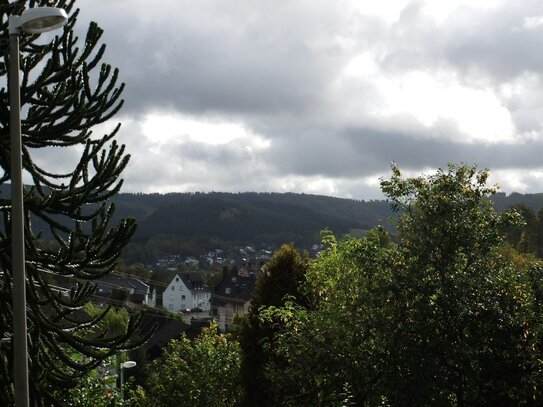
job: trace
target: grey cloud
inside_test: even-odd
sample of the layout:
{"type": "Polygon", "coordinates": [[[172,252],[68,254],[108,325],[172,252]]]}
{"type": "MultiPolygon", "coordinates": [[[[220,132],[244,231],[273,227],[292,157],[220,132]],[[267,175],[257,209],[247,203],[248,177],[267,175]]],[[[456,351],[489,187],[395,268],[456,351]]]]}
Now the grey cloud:
{"type": "Polygon", "coordinates": [[[494,169],[520,168],[533,169],[542,167],[539,157],[543,142],[536,138],[513,144],[466,143],[455,122],[442,122],[428,128],[408,116],[377,120],[368,113],[384,104],[377,86],[370,79],[358,78],[338,83],[339,74],[351,57],[369,50],[378,57],[380,73],[398,75],[410,70],[436,71],[442,68],[453,71],[466,86],[494,86],[498,91],[504,82],[532,75],[524,89],[502,99],[520,133],[540,132],[543,110],[542,57],[539,52],[543,43],[542,27],[522,28],[524,18],[543,15],[543,9],[539,1],[505,2],[497,9],[482,13],[467,8],[461,9],[439,24],[425,16],[419,3],[410,4],[391,28],[376,18],[353,13],[339,1],[321,2],[296,1],[272,2],[203,0],[198,2],[166,0],[159,6],[146,0],[80,0],[82,26],[91,18],[105,28],[104,41],[109,45],[105,60],[121,68],[121,79],[127,83],[125,117],[138,120],[150,112],[167,111],[198,118],[210,113],[242,122],[255,133],[270,141],[267,150],[249,151],[241,144],[232,143],[216,146],[193,142],[172,145],[154,152],[150,141],[144,139],[136,122],[123,128],[120,137],[134,156],[125,175],[127,191],[148,191],[166,188],[172,190],[278,190],[286,177],[313,177],[334,180],[340,189],[338,194],[364,198],[374,190],[363,183],[362,178],[387,174],[391,160],[408,169],[417,170],[463,161],[494,169]],[[165,12],[170,11],[175,23],[167,23],[165,12]],[[156,8],[148,12],[142,8],[147,6],[156,8]]]}
{"type": "Polygon", "coordinates": [[[428,167],[444,167],[450,162],[464,162],[494,169],[522,167],[532,169],[543,167],[540,153],[543,149],[543,140],[534,140],[517,144],[499,143],[471,143],[455,142],[442,138],[421,137],[424,131],[411,134],[376,131],[370,128],[353,128],[336,134],[320,135],[306,135],[290,142],[281,142],[273,145],[269,154],[269,164],[286,174],[311,175],[325,175],[337,178],[353,179],[358,177],[379,174],[387,171],[392,160],[407,169],[419,170],[428,167]]]}
{"type": "Polygon", "coordinates": [[[543,7],[539,1],[531,0],[519,2],[505,2],[495,9],[487,11],[480,11],[467,7],[460,8],[450,15],[445,22],[439,24],[424,14],[422,3],[413,3],[406,8],[400,18],[386,35],[379,39],[383,52],[381,60],[382,68],[403,71],[411,69],[433,69],[445,66],[453,67],[468,79],[480,81],[485,74],[487,80],[498,81],[510,80],[526,72],[540,73],[543,68],[543,56],[537,51],[543,47],[543,26],[528,28],[524,27],[525,20],[534,17],[542,17],[543,7]]]}
{"type": "MultiPolygon", "coordinates": [[[[96,7],[103,2],[98,1],[95,6],[88,3],[87,15],[98,20],[106,31],[104,36],[109,48],[108,59],[121,69],[122,77],[128,84],[125,96],[128,110],[141,110],[160,107],[172,107],[189,112],[219,111],[232,113],[302,111],[319,100],[331,80],[335,77],[344,57],[334,44],[326,44],[327,37],[320,34],[323,23],[327,31],[341,30],[341,17],[336,19],[321,9],[307,10],[302,2],[294,2],[288,7],[289,17],[280,15],[273,8],[253,3],[235,2],[228,8],[213,7],[217,2],[203,2],[206,6],[196,6],[192,3],[182,2],[174,7],[170,5],[172,14],[176,12],[174,23],[140,21],[134,30],[130,17],[138,14],[137,10],[124,9],[127,17],[120,19],[115,15],[108,15],[96,7]]],[[[122,12],[114,7],[113,12],[122,12]]]]}

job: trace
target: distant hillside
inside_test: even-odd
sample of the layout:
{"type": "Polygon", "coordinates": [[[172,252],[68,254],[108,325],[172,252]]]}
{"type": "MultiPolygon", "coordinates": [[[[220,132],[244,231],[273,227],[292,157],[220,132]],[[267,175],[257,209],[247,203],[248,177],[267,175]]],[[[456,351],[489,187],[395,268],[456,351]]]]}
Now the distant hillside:
{"type": "Polygon", "coordinates": [[[368,229],[378,224],[389,225],[389,218],[392,214],[388,204],[383,201],[373,201],[367,202],[313,195],[286,193],[173,193],[164,195],[154,194],[120,194],[114,198],[117,208],[116,217],[132,216],[138,219],[138,229],[134,241],[143,243],[154,236],[161,235],[175,236],[179,238],[207,237],[237,243],[263,243],[276,244],[292,241],[302,245],[318,242],[320,230],[327,228],[340,235],[355,231],[368,229]]]}
{"type": "MultiPolygon", "coordinates": [[[[363,201],[305,194],[285,193],[229,193],[213,192],[209,193],[128,194],[119,194],[113,199],[117,206],[116,218],[131,216],[138,219],[138,230],[134,239],[142,243],[157,235],[175,236],[180,238],[209,237],[232,242],[259,242],[280,243],[290,241],[305,244],[318,241],[320,231],[327,227],[339,235],[368,229],[379,224],[391,229],[390,220],[393,215],[389,203],[383,200],[363,201]]],[[[492,199],[497,210],[501,211],[516,203],[524,203],[537,212],[543,207],[543,193],[533,194],[514,194],[497,193],[492,199]]]]}
{"type": "MultiPolygon", "coordinates": [[[[138,228],[133,240],[132,250],[153,252],[152,258],[164,253],[166,242],[171,245],[170,252],[175,252],[184,246],[183,251],[196,254],[211,247],[226,247],[238,244],[252,244],[274,246],[286,242],[292,242],[304,247],[320,241],[320,231],[327,227],[340,236],[349,233],[357,235],[377,225],[393,230],[390,220],[393,214],[388,203],[384,200],[372,201],[363,201],[315,195],[288,193],[213,193],[123,194],[116,195],[112,200],[117,206],[112,225],[122,218],[133,217],[138,220],[138,228]]],[[[531,194],[510,194],[498,193],[493,198],[495,208],[500,211],[516,203],[527,204],[536,214],[543,206],[543,193],[531,194]]],[[[40,219],[33,219],[34,230],[42,230],[44,239],[51,238],[48,228],[40,219]]],[[[0,194],[9,198],[9,184],[0,186],[0,194]]],[[[59,216],[58,221],[64,221],[59,216]]]]}
{"type": "Polygon", "coordinates": [[[494,203],[495,210],[502,211],[514,204],[524,204],[530,208],[537,214],[542,207],[543,209],[543,193],[526,194],[514,193],[507,195],[504,193],[498,193],[493,196],[492,200],[494,203]]]}

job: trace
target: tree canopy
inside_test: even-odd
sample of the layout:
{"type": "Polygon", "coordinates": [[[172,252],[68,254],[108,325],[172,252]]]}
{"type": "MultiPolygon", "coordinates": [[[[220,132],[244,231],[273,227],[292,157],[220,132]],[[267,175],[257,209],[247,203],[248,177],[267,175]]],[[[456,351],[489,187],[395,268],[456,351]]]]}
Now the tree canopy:
{"type": "Polygon", "coordinates": [[[284,244],[267,262],[256,282],[248,313],[238,321],[239,329],[237,336],[243,352],[241,371],[247,400],[246,405],[257,405],[266,406],[270,400],[269,394],[273,387],[265,373],[265,366],[275,359],[273,347],[273,337],[280,329],[275,322],[269,323],[260,318],[260,309],[270,307],[279,307],[284,304],[286,297],[301,304],[307,304],[307,299],[301,290],[310,259],[305,255],[300,254],[292,244],[284,244]]]}
{"type": "Polygon", "coordinates": [[[306,275],[305,289],[311,300],[311,309],[289,301],[283,306],[260,308],[260,318],[269,324],[279,320],[281,329],[271,339],[275,357],[265,368],[267,378],[273,384],[270,393],[275,405],[368,405],[419,406],[540,405],[542,401],[541,352],[541,266],[532,258],[524,257],[503,244],[502,232],[506,226],[518,222],[519,216],[514,211],[497,213],[488,199],[496,189],[487,185],[488,170],[479,171],[474,167],[453,165],[428,177],[404,178],[397,167],[392,168],[392,177],[380,185],[395,209],[401,213],[398,224],[399,238],[394,243],[385,231],[377,228],[361,239],[351,237],[339,240],[332,235],[325,237],[329,247],[312,263],[306,275]]]}
{"type": "Polygon", "coordinates": [[[241,358],[239,344],[228,336],[218,333],[218,327],[215,322],[210,327],[204,328],[201,334],[193,342],[184,335],[179,339],[170,341],[160,358],[152,362],[148,368],[150,374],[146,384],[145,399],[141,402],[145,406],[169,407],[173,405],[181,407],[202,407],[213,406],[217,407],[238,406],[243,397],[239,371],[241,358]]]}

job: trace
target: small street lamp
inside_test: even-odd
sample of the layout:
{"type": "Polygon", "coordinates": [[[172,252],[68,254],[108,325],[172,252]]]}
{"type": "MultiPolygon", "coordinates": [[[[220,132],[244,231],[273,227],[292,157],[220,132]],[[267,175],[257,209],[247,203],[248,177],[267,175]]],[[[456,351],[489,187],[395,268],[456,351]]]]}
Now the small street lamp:
{"type": "Polygon", "coordinates": [[[20,56],[19,43],[19,35],[23,32],[37,34],[50,31],[64,26],[67,21],[67,14],[63,9],[48,7],[36,7],[24,11],[20,16],[15,15],[9,16],[9,74],[8,81],[10,106],[11,178],[11,198],[12,202],[11,215],[12,274],[13,284],[13,289],[12,293],[14,330],[13,336],[14,350],[14,394],[16,407],[29,407],[29,384],[26,311],[26,286],[24,232],[23,191],[22,170],[22,145],[20,112],[21,108],[20,95],[19,60],[20,56]]]}
{"type": "Polygon", "coordinates": [[[124,369],[127,369],[135,367],[138,364],[134,361],[125,361],[120,364],[120,394],[121,402],[124,406],[124,369]]]}

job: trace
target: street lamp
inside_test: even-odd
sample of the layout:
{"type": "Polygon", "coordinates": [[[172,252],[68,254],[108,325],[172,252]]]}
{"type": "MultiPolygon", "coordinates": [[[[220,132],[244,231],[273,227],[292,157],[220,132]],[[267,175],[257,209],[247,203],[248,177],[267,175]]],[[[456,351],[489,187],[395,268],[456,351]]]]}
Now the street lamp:
{"type": "Polygon", "coordinates": [[[125,361],[120,364],[120,394],[121,402],[124,406],[124,369],[127,369],[135,367],[138,364],[134,361],[125,361]]]}
{"type": "Polygon", "coordinates": [[[16,407],[29,407],[29,387],[26,313],[25,262],[23,195],[22,166],[22,144],[20,110],[19,60],[20,56],[19,45],[19,35],[23,32],[37,34],[53,30],[64,26],[67,21],[67,14],[63,9],[48,7],[37,7],[25,10],[20,16],[13,15],[9,17],[9,97],[10,101],[11,183],[11,198],[12,202],[11,217],[12,271],[13,287],[12,291],[14,331],[13,335],[14,351],[14,391],[16,407]]]}

